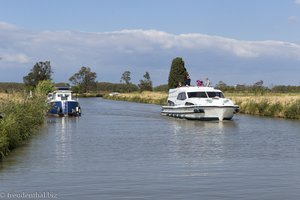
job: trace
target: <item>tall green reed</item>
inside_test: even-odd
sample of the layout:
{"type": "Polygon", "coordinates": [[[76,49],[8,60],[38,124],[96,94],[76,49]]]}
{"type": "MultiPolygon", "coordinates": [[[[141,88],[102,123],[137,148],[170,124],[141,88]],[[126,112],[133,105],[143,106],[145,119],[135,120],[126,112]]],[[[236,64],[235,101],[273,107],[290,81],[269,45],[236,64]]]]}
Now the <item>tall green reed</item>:
{"type": "Polygon", "coordinates": [[[10,99],[2,100],[0,103],[0,111],[4,117],[0,121],[0,160],[6,156],[9,152],[11,150],[17,147],[29,139],[34,132],[44,121],[45,113],[48,107],[45,101],[45,95],[36,94],[34,97],[30,98],[26,96],[19,97],[16,99],[12,97],[10,99]]]}

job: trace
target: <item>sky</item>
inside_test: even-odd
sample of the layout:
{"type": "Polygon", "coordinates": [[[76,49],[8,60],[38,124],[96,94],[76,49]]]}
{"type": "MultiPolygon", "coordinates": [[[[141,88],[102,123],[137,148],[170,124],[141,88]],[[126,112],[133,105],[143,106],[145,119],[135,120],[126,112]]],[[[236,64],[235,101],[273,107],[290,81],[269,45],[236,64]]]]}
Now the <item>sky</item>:
{"type": "Polygon", "coordinates": [[[265,86],[280,85],[300,85],[300,0],[151,0],[0,0],[0,82],[21,82],[36,62],[45,61],[50,61],[53,71],[52,77],[55,82],[65,82],[83,66],[90,67],[92,71],[97,72],[97,82],[119,82],[123,72],[129,70],[131,74],[132,82],[137,84],[143,77],[146,71],[150,73],[154,86],[167,83],[169,73],[172,60],[177,57],[182,57],[192,80],[192,84],[207,77],[216,85],[221,80],[229,85],[242,84],[250,85],[263,79],[265,86]]]}

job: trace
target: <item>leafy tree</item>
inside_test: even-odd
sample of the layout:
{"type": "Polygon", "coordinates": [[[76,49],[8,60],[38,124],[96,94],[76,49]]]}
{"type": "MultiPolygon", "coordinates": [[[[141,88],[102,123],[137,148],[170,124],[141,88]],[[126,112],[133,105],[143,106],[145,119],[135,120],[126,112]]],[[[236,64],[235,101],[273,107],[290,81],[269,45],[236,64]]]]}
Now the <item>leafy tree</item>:
{"type": "Polygon", "coordinates": [[[152,81],[151,81],[149,72],[146,72],[143,77],[145,78],[142,80],[140,80],[140,84],[138,85],[141,91],[152,91],[153,87],[152,89],[152,81]]]}
{"type": "Polygon", "coordinates": [[[255,83],[254,84],[253,86],[256,87],[262,87],[263,85],[263,80],[261,80],[255,83]]]}
{"type": "Polygon", "coordinates": [[[36,87],[35,91],[39,94],[44,95],[45,95],[54,90],[54,84],[50,81],[52,80],[42,80],[44,81],[40,81],[36,87]]]}
{"type": "Polygon", "coordinates": [[[75,84],[74,90],[75,92],[84,93],[85,93],[96,88],[96,79],[97,75],[94,71],[93,73],[89,67],[84,67],[83,65],[79,71],[69,78],[69,80],[74,86],[75,84]]]}
{"type": "Polygon", "coordinates": [[[36,87],[39,82],[40,81],[47,80],[51,80],[51,76],[52,72],[51,68],[50,61],[46,61],[44,62],[40,62],[36,63],[28,74],[28,75],[23,77],[23,80],[26,86],[30,89],[32,89],[36,87]]]}
{"type": "Polygon", "coordinates": [[[124,82],[126,86],[127,90],[127,92],[131,92],[132,91],[131,88],[132,83],[130,82],[131,78],[131,73],[130,71],[126,71],[122,74],[120,82],[124,82]]]}
{"type": "Polygon", "coordinates": [[[177,87],[179,82],[184,83],[185,78],[187,74],[188,74],[186,69],[184,63],[183,59],[179,57],[177,57],[173,59],[172,64],[170,70],[168,81],[168,87],[170,88],[168,89],[177,87]]]}
{"type": "Polygon", "coordinates": [[[131,72],[130,71],[126,71],[122,74],[120,82],[123,82],[128,85],[130,84],[131,76],[131,72]]]}
{"type": "Polygon", "coordinates": [[[256,94],[260,94],[263,95],[266,90],[264,89],[267,89],[263,87],[263,80],[261,80],[257,82],[253,84],[254,85],[250,87],[250,90],[256,94]]]}

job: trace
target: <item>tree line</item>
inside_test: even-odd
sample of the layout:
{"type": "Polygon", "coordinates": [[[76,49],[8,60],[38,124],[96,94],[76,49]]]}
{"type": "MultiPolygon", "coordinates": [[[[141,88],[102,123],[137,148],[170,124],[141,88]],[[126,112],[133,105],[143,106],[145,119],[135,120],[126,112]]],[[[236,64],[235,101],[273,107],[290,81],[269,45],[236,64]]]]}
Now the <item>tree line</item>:
{"type": "MultiPolygon", "coordinates": [[[[34,90],[40,82],[43,82],[40,87],[49,92],[54,89],[54,86],[70,86],[74,92],[78,93],[99,92],[103,91],[114,92],[125,92],[148,91],[168,91],[169,89],[177,87],[179,83],[184,83],[188,75],[189,74],[181,57],[177,57],[172,60],[170,68],[167,85],[165,84],[154,87],[151,80],[150,73],[146,71],[139,83],[135,84],[131,82],[131,71],[125,71],[121,74],[120,83],[98,82],[96,72],[93,72],[90,67],[83,66],[68,79],[69,83],[52,83],[52,76],[53,72],[51,66],[50,61],[41,61],[36,63],[27,75],[23,77],[24,84],[20,83],[0,83],[0,92],[24,91],[25,89],[30,90],[34,90]]],[[[251,85],[239,85],[231,86],[222,81],[218,82],[215,87],[225,92],[235,92],[262,93],[266,92],[285,93],[300,93],[300,86],[292,86],[278,85],[271,88],[263,86],[263,81],[261,80],[251,85]]]]}
{"type": "Polygon", "coordinates": [[[263,85],[263,80],[261,80],[249,85],[242,84],[238,84],[233,86],[232,85],[228,85],[224,82],[223,81],[219,81],[215,86],[215,88],[217,88],[225,92],[238,93],[249,93],[262,94],[270,92],[275,93],[300,93],[300,86],[284,85],[276,85],[271,87],[267,87],[263,85]]]}
{"type": "Polygon", "coordinates": [[[86,93],[100,91],[130,92],[135,91],[152,91],[153,87],[149,72],[145,72],[142,78],[137,85],[131,82],[131,71],[126,71],[122,74],[120,79],[120,83],[110,83],[100,82],[96,81],[97,76],[96,72],[93,72],[90,67],[82,66],[79,71],[73,74],[69,79],[70,84],[68,83],[62,83],[56,84],[52,83],[52,72],[50,61],[41,62],[36,63],[27,75],[23,77],[23,81],[26,89],[29,90],[34,90],[41,81],[46,87],[47,83],[50,91],[53,86],[71,86],[72,90],[77,93],[86,93]]]}

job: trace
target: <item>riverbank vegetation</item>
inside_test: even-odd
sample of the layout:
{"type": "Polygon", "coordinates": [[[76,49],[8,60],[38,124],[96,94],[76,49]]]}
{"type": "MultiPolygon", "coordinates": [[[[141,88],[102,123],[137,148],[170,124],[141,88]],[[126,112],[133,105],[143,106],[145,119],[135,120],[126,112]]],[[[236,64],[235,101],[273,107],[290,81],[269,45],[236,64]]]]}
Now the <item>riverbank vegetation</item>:
{"type": "Polygon", "coordinates": [[[245,114],[249,114],[261,116],[265,116],[285,118],[292,119],[300,119],[300,94],[294,93],[282,94],[274,93],[270,93],[258,96],[254,94],[250,94],[244,95],[230,93],[226,95],[231,98],[236,104],[240,106],[240,112],[245,114]]]}
{"type": "Polygon", "coordinates": [[[0,82],[0,93],[6,93],[21,92],[25,90],[25,85],[24,83],[8,82],[0,82]]]}
{"type": "Polygon", "coordinates": [[[53,84],[51,80],[51,69],[50,62],[40,62],[35,65],[24,79],[24,88],[22,87],[22,91],[14,90],[20,88],[21,88],[19,84],[14,83],[10,84],[6,83],[0,85],[13,88],[5,88],[4,93],[0,93],[0,161],[13,149],[21,145],[28,140],[35,131],[43,124],[45,115],[48,108],[46,101],[46,94],[53,90],[53,84]]]}
{"type": "Polygon", "coordinates": [[[47,106],[45,103],[45,96],[43,95],[37,94],[30,98],[29,95],[23,95],[19,93],[12,94],[0,94],[0,109],[1,113],[0,126],[0,160],[4,158],[9,152],[9,151],[26,142],[35,131],[44,121],[45,111],[47,110],[47,106]]]}
{"type": "Polygon", "coordinates": [[[142,103],[155,104],[161,105],[165,104],[165,103],[167,99],[167,93],[163,92],[156,92],[144,91],[142,92],[123,93],[113,94],[106,94],[105,93],[104,98],[114,100],[125,101],[142,103]]]}
{"type": "MultiPolygon", "coordinates": [[[[300,119],[300,94],[298,93],[281,94],[277,93],[270,93],[270,92],[263,95],[258,95],[255,93],[225,93],[226,97],[232,99],[236,104],[240,106],[240,113],[264,116],[276,117],[292,119],[300,119]]],[[[123,93],[112,95],[104,95],[104,98],[108,99],[134,102],[155,104],[162,105],[166,104],[167,96],[168,94],[165,92],[148,92],[150,91],[140,93],[136,92],[132,93],[123,93]]]]}

